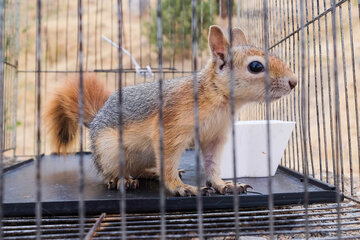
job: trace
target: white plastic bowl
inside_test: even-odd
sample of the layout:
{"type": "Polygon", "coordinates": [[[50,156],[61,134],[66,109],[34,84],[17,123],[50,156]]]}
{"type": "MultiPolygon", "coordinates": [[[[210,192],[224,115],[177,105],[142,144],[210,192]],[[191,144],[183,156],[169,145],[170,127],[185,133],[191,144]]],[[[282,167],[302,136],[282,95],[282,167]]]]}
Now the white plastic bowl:
{"type": "MultiPolygon", "coordinates": [[[[267,134],[267,120],[262,121],[239,121],[235,123],[236,165],[236,169],[237,177],[269,177],[268,166],[268,157],[267,134]]],[[[295,122],[291,122],[274,120],[270,120],[270,135],[271,157],[271,176],[275,175],[277,168],[280,163],[282,155],[285,149],[295,125],[295,122]]],[[[232,137],[230,132],[222,154],[221,173],[221,178],[233,178],[233,162],[232,137]]]]}

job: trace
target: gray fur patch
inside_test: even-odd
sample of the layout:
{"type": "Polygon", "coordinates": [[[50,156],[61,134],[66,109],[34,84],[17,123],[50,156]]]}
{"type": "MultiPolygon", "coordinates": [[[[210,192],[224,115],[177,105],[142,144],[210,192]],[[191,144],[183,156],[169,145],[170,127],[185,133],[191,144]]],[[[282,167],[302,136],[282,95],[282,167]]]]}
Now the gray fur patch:
{"type": "MultiPolygon", "coordinates": [[[[123,88],[122,94],[123,102],[123,111],[122,118],[124,124],[144,120],[155,111],[157,111],[159,106],[159,82],[152,82],[150,83],[144,83],[123,88]]],[[[91,140],[97,135],[98,131],[106,127],[114,128],[119,125],[120,104],[119,103],[119,92],[115,91],[108,99],[90,124],[91,140]]],[[[177,89],[188,82],[192,81],[192,77],[186,77],[182,78],[179,78],[167,80],[163,82],[163,99],[165,103],[173,93],[177,91],[177,89]]]]}

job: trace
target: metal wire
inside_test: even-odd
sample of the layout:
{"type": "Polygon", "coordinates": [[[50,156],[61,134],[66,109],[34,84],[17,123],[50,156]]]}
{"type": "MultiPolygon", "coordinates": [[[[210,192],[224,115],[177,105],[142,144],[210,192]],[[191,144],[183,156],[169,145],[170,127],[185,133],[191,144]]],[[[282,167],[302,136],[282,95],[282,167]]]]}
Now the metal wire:
{"type": "Polygon", "coordinates": [[[122,85],[123,87],[122,70],[123,66],[122,51],[123,36],[122,35],[123,27],[122,23],[123,17],[123,11],[122,0],[117,0],[117,11],[118,33],[118,67],[119,71],[118,75],[118,79],[119,111],[119,125],[118,123],[119,129],[119,173],[120,185],[119,189],[120,193],[120,198],[119,205],[120,203],[121,226],[121,233],[122,231],[121,239],[127,239],[126,230],[126,204],[125,179],[125,161],[123,133],[123,113],[122,85]]]}
{"type": "MultiPolygon", "coordinates": [[[[333,52],[334,60],[333,58],[334,64],[333,62],[334,79],[335,101],[335,133],[336,147],[335,151],[336,161],[336,182],[339,186],[339,162],[340,154],[342,157],[342,143],[341,138],[340,115],[339,94],[338,75],[337,52],[336,29],[336,17],[335,19],[336,9],[335,0],[332,0],[331,4],[332,6],[331,18],[332,22],[332,28],[333,48],[333,52]]],[[[342,231],[340,221],[341,210],[340,203],[340,197],[339,188],[337,188],[337,216],[338,216],[337,223],[338,223],[337,230],[337,237],[340,238],[342,234],[341,231],[342,231]]]]}
{"type": "MultiPolygon", "coordinates": [[[[355,62],[354,57],[355,59],[354,49],[353,30],[352,26],[351,7],[351,1],[349,1],[348,4],[349,25],[350,42],[351,50],[352,73],[353,77],[353,83],[354,99],[355,111],[356,119],[357,139],[357,148],[358,156],[360,153],[360,130],[358,105],[357,84],[355,66],[355,62]]],[[[351,181],[351,195],[353,195],[354,194],[353,189],[353,181],[351,181]]],[[[359,165],[358,173],[360,176],[360,159],[359,157],[358,165],[359,165]]],[[[359,12],[360,10],[360,1],[359,3],[359,12]]]]}
{"type": "Polygon", "coordinates": [[[198,219],[198,235],[199,239],[203,239],[203,222],[202,213],[203,209],[201,189],[200,154],[200,144],[199,121],[199,102],[198,89],[197,58],[198,51],[197,30],[197,14],[196,10],[197,4],[197,0],[192,0],[192,23],[191,27],[192,39],[192,60],[193,82],[194,109],[194,131],[195,139],[194,138],[195,147],[196,174],[197,193],[196,200],[196,204],[198,216],[197,221],[198,219]]]}
{"type": "Polygon", "coordinates": [[[160,164],[160,188],[159,192],[160,196],[160,200],[159,205],[160,205],[161,225],[161,238],[162,240],[166,239],[166,226],[165,211],[166,207],[165,202],[165,194],[164,161],[164,134],[163,111],[163,78],[162,80],[163,72],[163,58],[162,43],[163,45],[162,38],[162,20],[161,1],[159,0],[157,2],[157,33],[158,53],[159,85],[159,110],[158,108],[159,116],[159,154],[160,160],[159,158],[160,164]]]}
{"type": "MultiPolygon", "coordinates": [[[[237,172],[236,151],[236,147],[235,116],[235,109],[234,88],[235,84],[234,79],[234,64],[233,57],[234,59],[233,44],[232,23],[233,13],[232,15],[233,7],[233,2],[228,0],[227,4],[228,10],[228,19],[229,25],[228,29],[229,35],[229,46],[230,68],[230,80],[229,84],[230,96],[230,101],[231,123],[231,140],[233,159],[232,158],[233,164],[233,183],[236,187],[237,181],[237,172]]],[[[239,209],[239,196],[238,198],[239,191],[235,186],[233,194],[234,198],[234,202],[235,222],[235,239],[239,239],[239,229],[240,227],[238,211],[239,209]]]]}
{"type": "Polygon", "coordinates": [[[37,153],[36,162],[36,213],[35,211],[36,216],[37,232],[36,238],[39,240],[41,239],[41,224],[42,216],[41,193],[41,136],[41,122],[40,124],[41,118],[41,18],[41,0],[37,0],[37,24],[36,47],[36,57],[37,83],[36,87],[37,97],[37,132],[36,155],[37,153]]]}
{"type": "Polygon", "coordinates": [[[265,98],[266,104],[266,110],[265,110],[267,126],[266,125],[267,150],[268,154],[267,155],[268,179],[268,189],[269,195],[268,200],[268,204],[270,212],[269,221],[269,225],[270,239],[274,239],[274,231],[273,204],[274,206],[273,199],[273,188],[272,177],[271,150],[271,145],[270,138],[271,134],[270,123],[270,77],[269,68],[270,70],[269,63],[269,37],[268,14],[268,6],[267,1],[263,0],[264,22],[264,42],[265,74],[265,82],[266,94],[265,98]]]}
{"type": "MultiPolygon", "coordinates": [[[[351,136],[350,127],[349,106],[348,87],[346,69],[346,62],[344,36],[343,23],[342,10],[342,6],[339,6],[340,21],[341,37],[342,60],[343,67],[344,81],[345,94],[346,118],[347,127],[348,145],[348,155],[350,171],[350,184],[351,182],[350,190],[352,193],[353,185],[353,174],[352,151],[352,147],[351,136]]],[[[344,193],[344,161],[342,156],[341,159],[341,166],[342,186],[342,190],[344,193]]],[[[341,131],[340,128],[339,131],[341,131]]]]}
{"type": "MultiPolygon", "coordinates": [[[[3,136],[4,104],[4,63],[3,65],[4,59],[4,54],[3,49],[4,48],[0,47],[0,239],[3,239],[3,201],[4,197],[3,193],[4,193],[3,171],[3,154],[4,144],[3,140],[4,140],[3,136]]],[[[0,0],[0,46],[3,46],[3,31],[4,15],[3,17],[4,11],[4,4],[3,0],[0,0]]]]}
{"type": "Polygon", "coordinates": [[[308,190],[308,168],[307,145],[307,136],[305,131],[307,126],[306,123],[305,112],[306,114],[306,101],[305,78],[305,32],[304,34],[305,28],[304,4],[302,0],[300,3],[300,12],[301,34],[301,77],[301,117],[302,135],[303,147],[304,145],[303,157],[304,187],[305,194],[304,195],[305,217],[307,221],[305,223],[306,239],[309,239],[308,212],[309,195],[308,190]]]}
{"type": "Polygon", "coordinates": [[[78,101],[79,107],[79,121],[80,153],[79,166],[80,164],[79,173],[79,238],[82,239],[85,237],[84,224],[85,211],[84,200],[84,156],[83,149],[84,143],[83,145],[84,134],[83,130],[84,120],[84,93],[83,70],[83,33],[82,12],[83,14],[82,0],[78,0],[78,36],[79,44],[78,42],[79,50],[79,97],[78,101]]]}

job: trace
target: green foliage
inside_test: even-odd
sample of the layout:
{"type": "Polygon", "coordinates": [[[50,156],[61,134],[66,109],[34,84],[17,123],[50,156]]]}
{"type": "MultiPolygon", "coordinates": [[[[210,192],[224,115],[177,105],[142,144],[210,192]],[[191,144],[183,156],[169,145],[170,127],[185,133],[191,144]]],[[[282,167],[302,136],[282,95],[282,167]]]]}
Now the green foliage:
{"type": "MultiPolygon", "coordinates": [[[[183,53],[185,57],[190,57],[192,50],[192,13],[191,0],[163,0],[161,3],[162,8],[163,48],[164,57],[169,56],[181,56],[183,53]]],[[[197,28],[198,50],[200,54],[205,48],[206,50],[207,34],[209,26],[211,25],[215,15],[215,8],[210,13],[210,5],[209,1],[203,1],[202,14],[203,17],[201,25],[201,1],[197,1],[197,28]]],[[[157,52],[158,47],[157,38],[157,21],[156,8],[152,10],[151,17],[151,22],[148,23],[146,28],[147,32],[146,34],[151,44],[157,52]]]]}

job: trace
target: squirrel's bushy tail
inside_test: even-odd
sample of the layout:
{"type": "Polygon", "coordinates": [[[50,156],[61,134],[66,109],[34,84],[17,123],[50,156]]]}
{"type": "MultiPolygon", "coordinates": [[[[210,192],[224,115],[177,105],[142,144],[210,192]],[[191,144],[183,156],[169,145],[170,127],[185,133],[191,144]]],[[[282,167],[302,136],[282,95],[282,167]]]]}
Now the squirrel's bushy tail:
{"type": "MultiPolygon", "coordinates": [[[[78,77],[73,79],[70,79],[58,87],[45,108],[44,115],[44,120],[48,128],[48,135],[49,133],[53,145],[58,153],[66,153],[67,149],[73,144],[77,136],[79,127],[78,125],[79,117],[79,81],[78,77]]],[[[101,81],[96,78],[96,75],[92,74],[85,74],[83,80],[83,99],[84,121],[85,127],[91,122],[98,111],[103,105],[109,97],[110,93],[105,87],[101,81]]]]}

